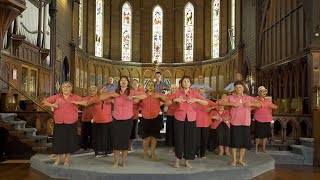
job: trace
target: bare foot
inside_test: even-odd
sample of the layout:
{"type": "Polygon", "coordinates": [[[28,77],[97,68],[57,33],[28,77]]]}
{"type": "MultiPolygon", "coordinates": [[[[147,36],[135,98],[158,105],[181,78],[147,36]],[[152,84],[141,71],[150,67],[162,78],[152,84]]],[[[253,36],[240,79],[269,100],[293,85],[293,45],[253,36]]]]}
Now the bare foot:
{"type": "Polygon", "coordinates": [[[246,166],[244,167],[248,166],[245,162],[241,161],[239,161],[238,164],[242,166],[246,166]]]}
{"type": "Polygon", "coordinates": [[[206,156],[203,156],[200,158],[205,159],[206,159],[206,156]]]}
{"type": "Polygon", "coordinates": [[[192,168],[192,167],[189,161],[186,161],[185,163],[185,167],[188,168],[192,168]]]}
{"type": "Polygon", "coordinates": [[[155,160],[155,155],[156,154],[152,153],[151,158],[153,160],[155,160]]]}
{"type": "Polygon", "coordinates": [[[257,148],[255,151],[255,154],[259,153],[258,152],[257,148]]]}
{"type": "Polygon", "coordinates": [[[229,165],[234,166],[236,166],[236,161],[233,161],[229,163],[229,165]]]}
{"type": "Polygon", "coordinates": [[[68,162],[64,162],[64,165],[63,166],[67,167],[71,164],[68,162]]]}
{"type": "Polygon", "coordinates": [[[123,169],[124,168],[128,165],[124,162],[122,164],[123,169]]]}
{"type": "Polygon", "coordinates": [[[223,155],[223,152],[219,151],[218,155],[221,156],[223,155]]]}
{"type": "Polygon", "coordinates": [[[265,149],[261,151],[264,153],[267,153],[265,149]]]}
{"type": "Polygon", "coordinates": [[[146,154],[144,154],[144,158],[145,160],[148,159],[148,155],[146,154]]]}
{"type": "Polygon", "coordinates": [[[114,164],[113,168],[117,168],[118,167],[118,163],[114,163],[114,164]]]}
{"type": "Polygon", "coordinates": [[[174,165],[175,168],[179,168],[180,166],[180,165],[179,161],[176,161],[174,165]]]}
{"type": "Polygon", "coordinates": [[[58,166],[60,164],[60,160],[56,160],[53,164],[54,166],[58,166]]]}

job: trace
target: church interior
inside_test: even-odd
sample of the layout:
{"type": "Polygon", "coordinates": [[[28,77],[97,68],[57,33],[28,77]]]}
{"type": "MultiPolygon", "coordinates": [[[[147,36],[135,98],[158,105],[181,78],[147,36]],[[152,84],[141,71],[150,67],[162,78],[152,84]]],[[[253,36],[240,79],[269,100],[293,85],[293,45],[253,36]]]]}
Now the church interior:
{"type": "MultiPolygon", "coordinates": [[[[320,41],[320,1],[316,0],[0,0],[0,89],[1,93],[0,112],[0,179],[52,179],[50,175],[45,175],[31,167],[29,159],[36,154],[49,154],[52,144],[53,126],[53,113],[50,108],[43,107],[41,100],[60,93],[64,82],[69,80],[73,85],[73,93],[82,97],[89,96],[89,87],[94,86],[100,87],[106,84],[108,77],[112,77],[116,85],[122,76],[127,76],[130,80],[137,79],[140,83],[141,87],[145,87],[148,81],[153,80],[155,72],[161,72],[162,80],[170,85],[177,84],[185,76],[191,77],[192,83],[198,83],[198,77],[202,75],[204,83],[212,88],[208,98],[214,101],[221,99],[226,92],[224,87],[235,81],[234,77],[238,73],[242,74],[242,79],[248,88],[248,95],[254,97],[258,96],[258,87],[263,86],[268,90],[268,95],[278,107],[272,114],[271,132],[272,136],[268,139],[267,150],[275,161],[271,170],[258,175],[252,179],[299,179],[303,178],[316,179],[320,177],[320,41]]],[[[78,136],[82,129],[78,126],[78,136]]],[[[252,134],[254,130],[253,124],[251,130],[252,134]]]]}

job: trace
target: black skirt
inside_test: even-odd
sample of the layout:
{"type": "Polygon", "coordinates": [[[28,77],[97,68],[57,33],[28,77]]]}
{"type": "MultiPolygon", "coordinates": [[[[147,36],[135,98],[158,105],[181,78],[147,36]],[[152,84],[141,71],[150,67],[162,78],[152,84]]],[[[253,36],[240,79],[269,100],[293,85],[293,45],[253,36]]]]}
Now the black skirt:
{"type": "Polygon", "coordinates": [[[115,120],[113,121],[112,136],[112,141],[113,149],[116,150],[128,150],[129,141],[133,125],[133,121],[130,119],[128,120],[115,120]]]}
{"type": "Polygon", "coordinates": [[[255,138],[270,138],[272,136],[271,131],[270,122],[260,122],[256,120],[255,121],[255,138]]]}
{"type": "Polygon", "coordinates": [[[94,134],[93,141],[93,146],[96,153],[97,154],[99,154],[99,152],[104,152],[102,153],[107,154],[107,152],[111,151],[110,146],[111,148],[111,134],[112,122],[108,122],[110,123],[94,123],[93,126],[93,136],[94,134]]]}
{"type": "Polygon", "coordinates": [[[167,146],[174,146],[174,117],[172,116],[168,116],[167,114],[166,124],[166,128],[165,141],[167,146]]]}
{"type": "Polygon", "coordinates": [[[216,142],[217,146],[230,146],[230,130],[228,126],[224,123],[222,122],[216,129],[216,142]]]}
{"type": "Polygon", "coordinates": [[[216,134],[216,129],[210,129],[209,133],[208,148],[210,152],[214,151],[218,146],[216,140],[216,136],[217,132],[216,134]]]}
{"type": "Polygon", "coordinates": [[[160,115],[153,119],[146,119],[142,117],[140,118],[139,127],[139,136],[143,139],[152,136],[158,139],[161,139],[160,131],[163,127],[163,122],[162,115],[160,115]]]}
{"type": "Polygon", "coordinates": [[[76,123],[72,124],[54,124],[53,137],[53,148],[52,153],[55,154],[67,154],[72,153],[78,150],[79,150],[79,146],[77,132],[77,127],[76,123]]]}
{"type": "Polygon", "coordinates": [[[230,147],[235,148],[251,148],[252,146],[250,130],[250,126],[235,126],[231,125],[230,132],[231,130],[231,140],[230,147]]]}
{"type": "Polygon", "coordinates": [[[136,139],[137,131],[137,125],[138,119],[132,119],[133,123],[132,131],[131,132],[130,139],[136,139]]]}

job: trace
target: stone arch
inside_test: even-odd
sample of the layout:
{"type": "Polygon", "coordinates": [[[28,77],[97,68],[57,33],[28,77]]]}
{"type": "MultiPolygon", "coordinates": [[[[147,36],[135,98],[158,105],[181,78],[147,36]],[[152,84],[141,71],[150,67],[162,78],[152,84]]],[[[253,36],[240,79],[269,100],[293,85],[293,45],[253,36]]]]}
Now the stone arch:
{"type": "Polygon", "coordinates": [[[140,74],[138,70],[136,69],[132,69],[131,72],[131,77],[132,79],[136,79],[139,80],[140,83],[140,74]]]}

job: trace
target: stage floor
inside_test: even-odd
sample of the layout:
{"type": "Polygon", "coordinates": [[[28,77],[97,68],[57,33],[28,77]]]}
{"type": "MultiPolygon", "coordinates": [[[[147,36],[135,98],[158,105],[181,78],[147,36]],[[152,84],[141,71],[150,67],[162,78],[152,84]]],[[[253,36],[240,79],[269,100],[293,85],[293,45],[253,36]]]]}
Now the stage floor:
{"type": "Polygon", "coordinates": [[[220,156],[208,151],[206,159],[196,158],[195,160],[191,161],[193,168],[190,169],[183,167],[183,160],[179,169],[173,167],[175,157],[173,152],[169,152],[169,148],[160,147],[156,151],[156,160],[144,160],[142,149],[136,150],[128,155],[127,167],[123,168],[120,166],[116,168],[113,168],[113,156],[100,158],[94,157],[94,152],[86,153],[82,153],[71,156],[71,163],[69,167],[57,166],[53,166],[54,158],[49,158],[48,155],[42,154],[36,154],[30,159],[31,167],[53,178],[74,179],[106,179],[111,180],[115,179],[120,180],[130,179],[149,180],[166,180],[179,178],[184,180],[221,179],[250,179],[273,169],[276,161],[267,154],[260,153],[258,154],[248,150],[245,156],[245,160],[249,165],[245,167],[238,165],[234,167],[229,165],[230,156],[220,156]]]}

